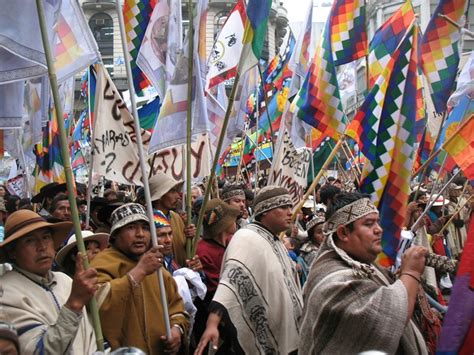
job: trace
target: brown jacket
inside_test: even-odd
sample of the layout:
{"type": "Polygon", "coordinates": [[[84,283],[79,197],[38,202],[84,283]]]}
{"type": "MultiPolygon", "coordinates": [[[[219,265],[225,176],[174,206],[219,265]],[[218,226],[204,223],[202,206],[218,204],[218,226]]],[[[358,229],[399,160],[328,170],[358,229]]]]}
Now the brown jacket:
{"type": "MultiPolygon", "coordinates": [[[[105,339],[110,343],[112,350],[124,346],[131,346],[139,348],[148,354],[163,354],[163,348],[160,337],[166,334],[162,308],[160,300],[160,291],[158,277],[155,273],[147,275],[138,288],[134,288],[126,274],[135,267],[137,262],[129,258],[113,247],[109,247],[97,255],[91,263],[91,267],[97,268],[99,283],[105,284],[99,297],[100,315],[102,327],[105,339]]],[[[188,316],[185,311],[183,302],[178,292],[176,284],[172,276],[162,267],[164,283],[166,290],[170,321],[171,325],[179,324],[186,332],[189,326],[188,316]]]]}

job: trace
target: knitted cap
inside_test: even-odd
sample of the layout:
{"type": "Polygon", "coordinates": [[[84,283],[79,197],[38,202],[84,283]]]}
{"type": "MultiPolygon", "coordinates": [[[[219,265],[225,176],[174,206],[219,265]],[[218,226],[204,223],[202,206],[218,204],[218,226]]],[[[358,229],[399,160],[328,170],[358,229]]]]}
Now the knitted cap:
{"type": "Polygon", "coordinates": [[[325,218],[317,215],[315,215],[306,225],[306,230],[308,231],[312,228],[318,225],[318,224],[322,224],[325,222],[325,218]]]}
{"type": "Polygon", "coordinates": [[[138,221],[143,221],[147,222],[149,221],[146,210],[142,205],[135,203],[129,203],[121,206],[115,209],[112,213],[111,218],[111,222],[112,226],[110,232],[111,236],[117,230],[123,227],[128,224],[138,221]]]}
{"type": "Polygon", "coordinates": [[[153,211],[153,217],[155,228],[160,228],[164,227],[171,226],[169,219],[166,216],[161,210],[155,209],[153,211]]]}
{"type": "Polygon", "coordinates": [[[223,188],[223,189],[221,193],[221,197],[223,201],[228,201],[233,198],[238,196],[244,199],[245,199],[245,193],[241,186],[239,185],[228,185],[223,188]]]}
{"type": "Polygon", "coordinates": [[[204,212],[203,225],[204,232],[203,239],[213,239],[222,232],[227,230],[231,225],[231,224],[236,222],[236,220],[240,213],[240,209],[238,207],[230,205],[227,203],[219,199],[212,199],[207,203],[205,213],[204,212]]]}
{"type": "Polygon", "coordinates": [[[289,206],[293,207],[292,199],[290,195],[288,190],[284,188],[276,186],[266,186],[260,190],[256,197],[254,201],[254,215],[257,216],[263,213],[276,208],[281,207],[289,206]]]}

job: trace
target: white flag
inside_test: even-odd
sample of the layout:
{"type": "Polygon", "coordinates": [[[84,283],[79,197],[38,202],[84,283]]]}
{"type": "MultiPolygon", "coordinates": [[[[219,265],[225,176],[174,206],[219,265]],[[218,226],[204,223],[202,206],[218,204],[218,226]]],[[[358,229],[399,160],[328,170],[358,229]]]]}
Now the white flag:
{"type": "Polygon", "coordinates": [[[178,54],[182,49],[181,12],[181,0],[160,0],[155,6],[145,33],[136,62],[139,67],[147,76],[158,93],[160,99],[163,99],[168,85],[174,72],[175,67],[178,54]]]}
{"type": "MultiPolygon", "coordinates": [[[[136,141],[136,133],[133,118],[119,94],[107,71],[102,65],[95,65],[97,78],[95,110],[94,115],[95,116],[92,143],[93,165],[93,172],[103,176],[108,179],[119,183],[143,185],[141,181],[142,174],[140,168],[140,163],[136,141]]],[[[145,147],[148,143],[150,137],[147,131],[141,130],[142,139],[145,147]]]]}
{"type": "MultiPolygon", "coordinates": [[[[39,24],[36,4],[30,0],[0,0],[0,83],[6,83],[43,75],[47,73],[47,68],[39,24]]],[[[48,37],[52,45],[54,36],[54,25],[56,21],[61,3],[59,0],[53,1],[43,1],[46,23],[48,30],[48,37]]]]}
{"type": "Polygon", "coordinates": [[[87,23],[78,1],[72,0],[62,0],[61,10],[55,25],[55,42],[54,46],[55,66],[58,81],[62,81],[73,76],[90,65],[100,60],[100,56],[97,44],[87,23]]]}
{"type": "Polygon", "coordinates": [[[198,135],[208,131],[207,113],[204,96],[202,73],[202,64],[199,54],[204,49],[199,47],[201,36],[205,36],[205,22],[201,23],[204,16],[208,1],[198,1],[197,10],[197,14],[194,20],[194,39],[187,36],[183,48],[182,54],[178,56],[177,62],[173,76],[168,87],[161,107],[159,116],[156,122],[150,144],[149,154],[165,148],[186,143],[187,125],[188,81],[188,40],[194,40],[194,48],[193,59],[194,65],[192,85],[193,85],[192,96],[192,134],[195,139],[198,135]]]}
{"type": "Polygon", "coordinates": [[[206,79],[206,91],[218,84],[235,76],[243,47],[244,24],[246,19],[245,4],[243,0],[238,0],[234,8],[228,17],[223,27],[218,35],[214,44],[211,50],[208,62],[208,69],[206,79]]]}
{"type": "MultiPolygon", "coordinates": [[[[0,83],[4,83],[37,77],[48,73],[36,6],[31,0],[0,0],[1,11],[0,12],[0,83]]],[[[88,26],[78,2],[73,0],[43,0],[43,5],[45,12],[46,27],[48,31],[48,38],[54,51],[55,68],[58,81],[63,81],[101,58],[95,41],[88,26]]]]}

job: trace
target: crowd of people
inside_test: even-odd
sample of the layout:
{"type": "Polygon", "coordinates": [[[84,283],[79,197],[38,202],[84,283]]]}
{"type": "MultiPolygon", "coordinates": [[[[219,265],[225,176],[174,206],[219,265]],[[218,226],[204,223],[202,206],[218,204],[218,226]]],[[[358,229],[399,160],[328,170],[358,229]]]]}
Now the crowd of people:
{"type": "Polygon", "coordinates": [[[143,190],[109,183],[91,199],[89,209],[86,201],[87,187],[77,183],[76,201],[80,215],[86,254],[79,253],[65,184],[50,183],[30,200],[7,194],[5,187],[0,186],[0,217],[4,230],[0,246],[0,354],[91,354],[97,351],[96,336],[86,306],[95,296],[107,351],[125,353],[170,354],[209,353],[232,354],[331,354],[379,351],[384,353],[421,354],[434,353],[444,314],[447,308],[455,276],[456,262],[462,254],[473,205],[471,186],[463,176],[453,179],[444,193],[438,194],[439,186],[430,182],[412,187],[404,228],[415,233],[412,244],[404,253],[397,269],[382,268],[376,261],[382,250],[382,231],[379,212],[368,197],[356,191],[353,185],[330,177],[315,190],[294,221],[292,197],[284,187],[266,186],[254,190],[242,183],[219,181],[219,188],[205,205],[202,231],[197,235],[196,224],[203,202],[204,185],[192,186],[192,225],[183,211],[183,181],[177,181],[159,172],[149,180],[157,245],[153,244],[143,190]],[[187,251],[187,245],[197,252],[191,257],[187,251]],[[86,257],[90,263],[90,268],[83,267],[86,257]],[[162,282],[156,271],[161,269],[162,282]]]}

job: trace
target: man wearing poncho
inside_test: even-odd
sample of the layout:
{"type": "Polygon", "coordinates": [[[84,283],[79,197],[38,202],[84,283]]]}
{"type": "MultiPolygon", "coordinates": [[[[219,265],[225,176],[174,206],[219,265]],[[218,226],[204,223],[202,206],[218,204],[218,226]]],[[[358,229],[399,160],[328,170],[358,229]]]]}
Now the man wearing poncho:
{"type": "Polygon", "coordinates": [[[217,347],[220,338],[224,338],[228,350],[230,346],[232,353],[261,354],[291,354],[297,351],[299,339],[299,323],[303,304],[299,282],[295,266],[288,257],[288,253],[278,235],[289,228],[291,224],[291,197],[286,189],[269,185],[261,190],[254,201],[255,222],[249,224],[235,233],[225,252],[220,281],[210,307],[210,313],[207,323],[207,328],[200,341],[196,353],[201,355],[205,350],[208,342],[212,340],[212,346],[217,347]]]}
{"type": "Polygon", "coordinates": [[[373,263],[382,249],[381,245],[382,229],[378,223],[379,215],[378,210],[366,196],[356,193],[345,193],[337,196],[333,204],[328,208],[324,230],[327,236],[322,245],[319,253],[312,265],[304,291],[305,310],[301,327],[299,353],[304,354],[315,354],[358,353],[371,350],[392,354],[427,354],[426,347],[422,335],[411,319],[415,305],[421,274],[423,273],[427,249],[415,245],[405,253],[401,267],[400,277],[394,283],[388,274],[373,263]]]}

